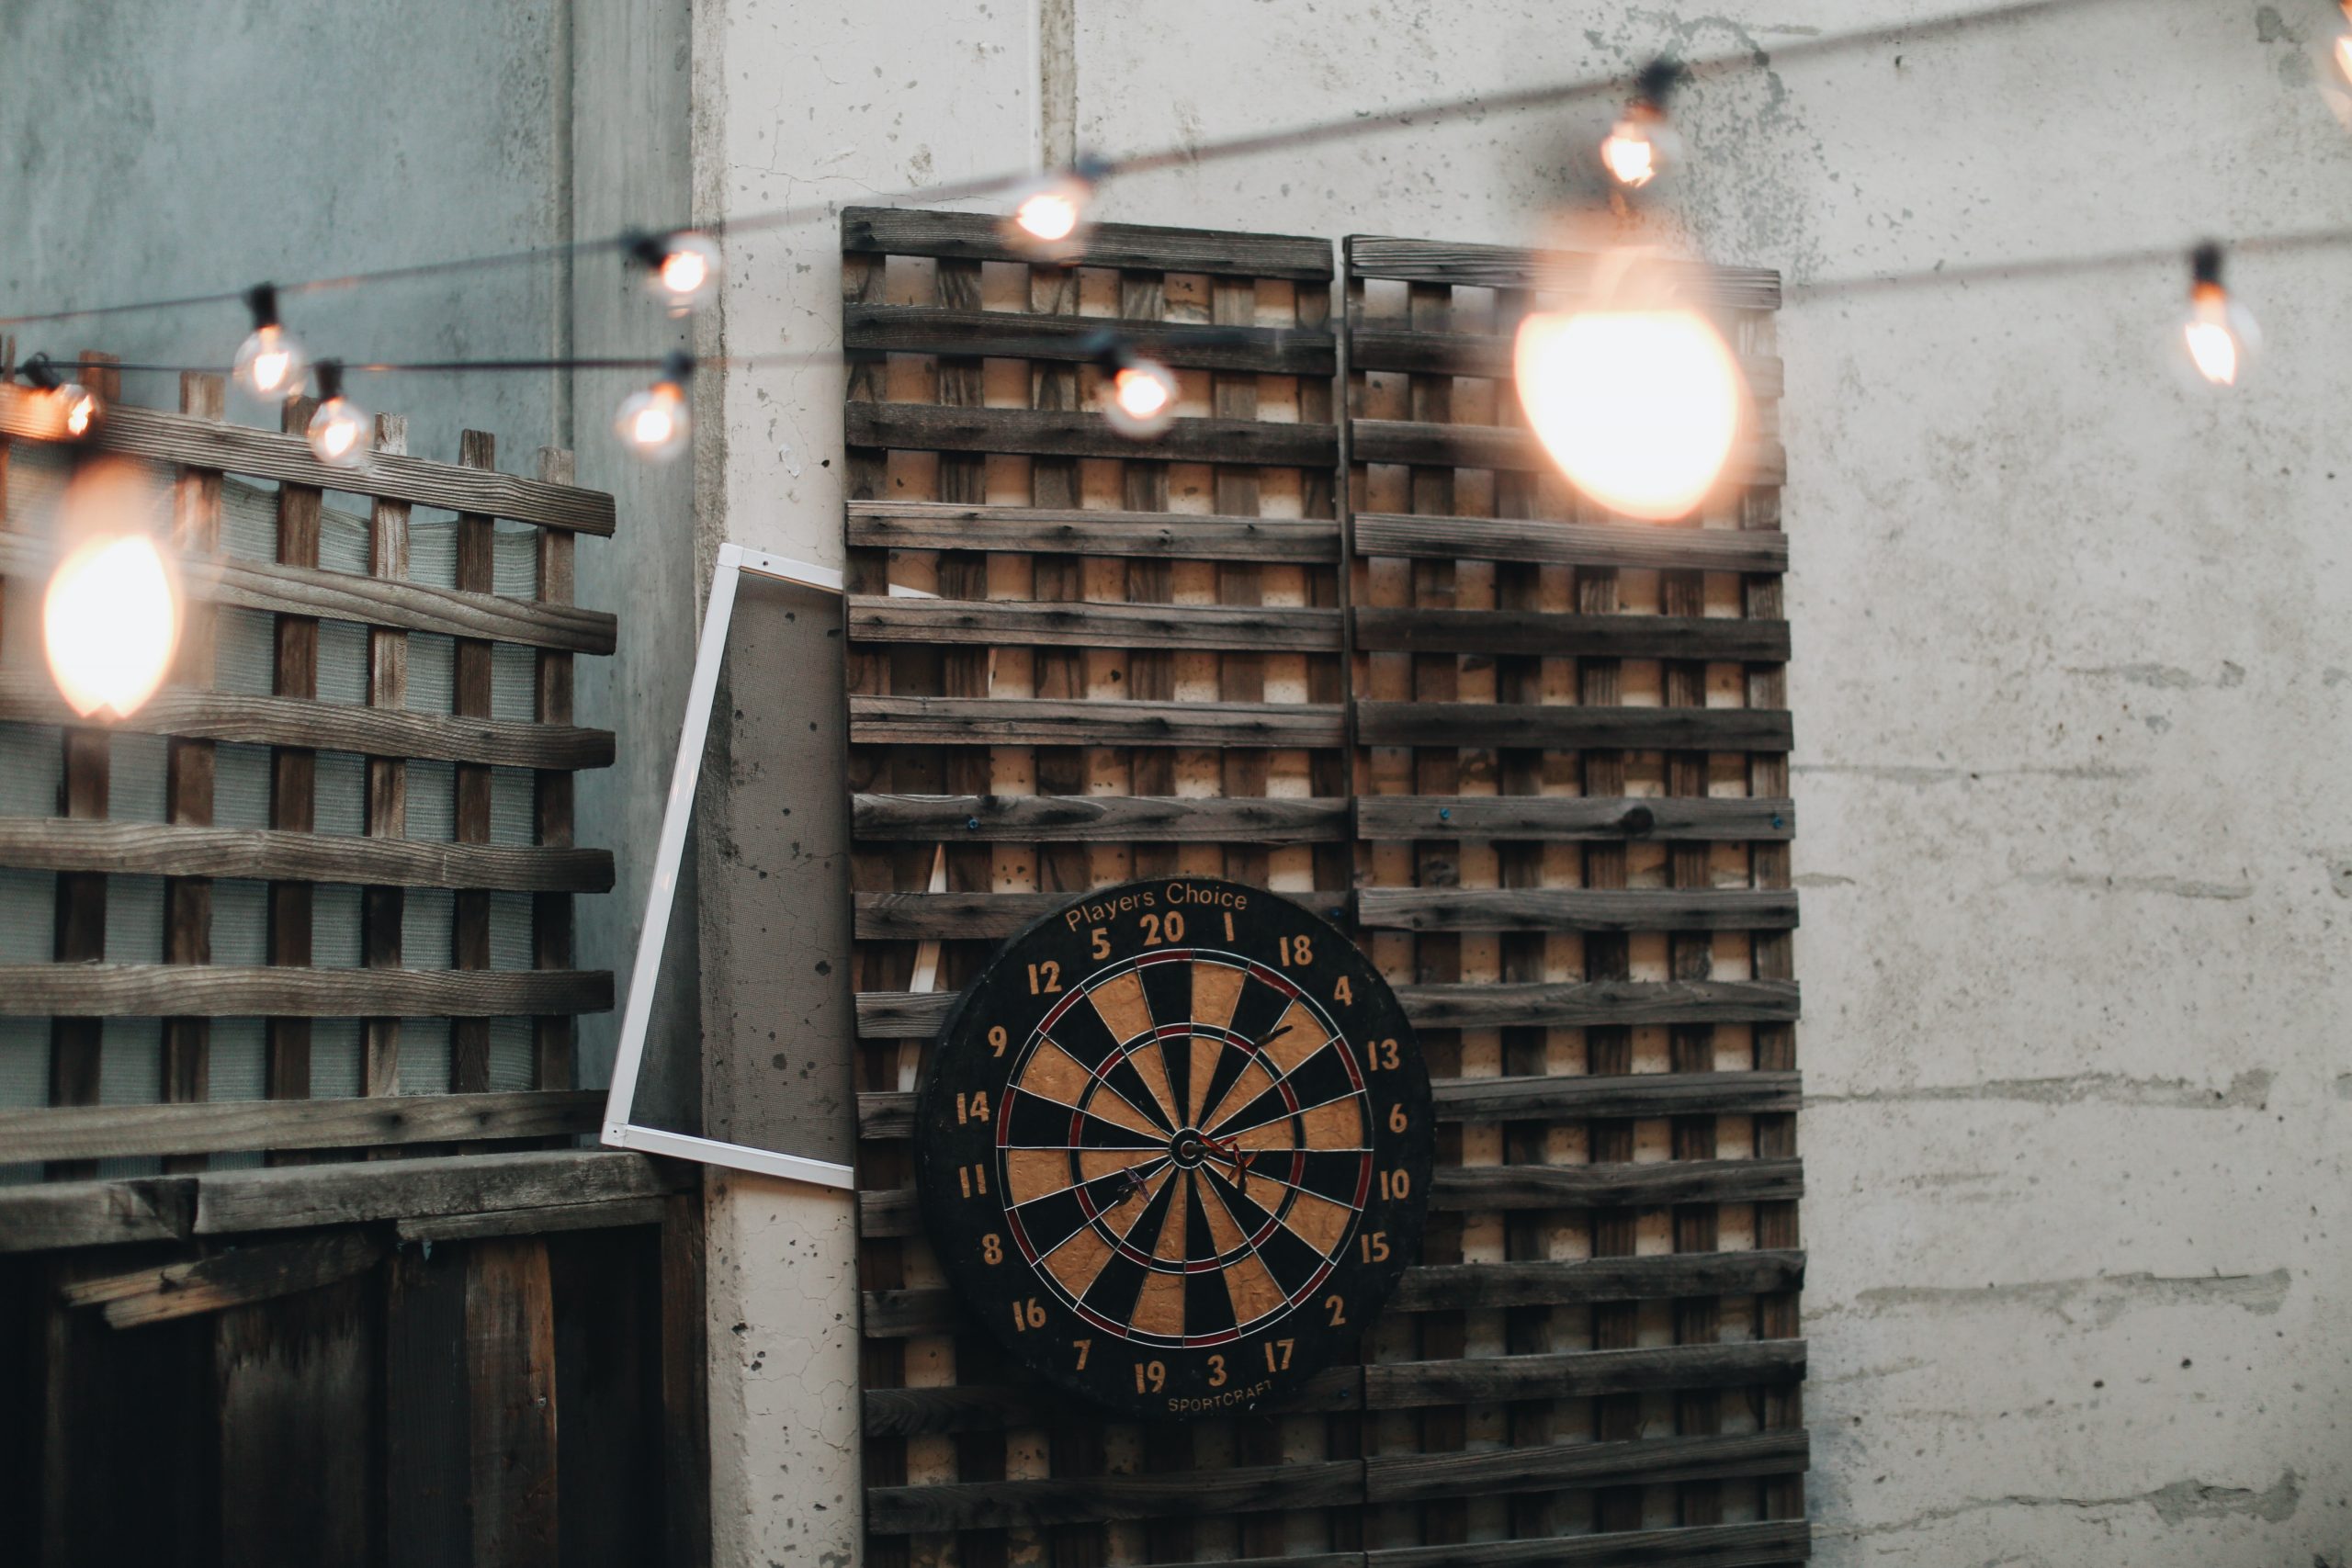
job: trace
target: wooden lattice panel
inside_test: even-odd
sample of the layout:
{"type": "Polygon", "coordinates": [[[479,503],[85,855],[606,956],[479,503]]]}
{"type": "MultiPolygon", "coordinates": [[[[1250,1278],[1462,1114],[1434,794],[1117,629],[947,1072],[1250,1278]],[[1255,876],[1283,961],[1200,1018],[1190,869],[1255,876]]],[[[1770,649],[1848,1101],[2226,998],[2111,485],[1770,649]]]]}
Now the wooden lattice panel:
{"type": "Polygon", "coordinates": [[[1576,278],[1516,250],[1355,237],[1345,245],[1359,887],[1357,913],[1375,955],[1416,1015],[1446,1127],[1423,1263],[1372,1348],[1366,1414],[1371,1562],[1782,1561],[1804,1556],[1796,1292],[1793,1025],[1785,694],[1774,343],[1775,274],[1693,271],[1687,287],[1742,356],[1758,410],[1723,489],[1687,526],[1662,528],[1600,514],[1559,479],[1522,426],[1509,371],[1516,322],[1576,278]],[[1419,1483],[1430,1455],[1459,1453],[1443,1485],[1419,1483]]]}

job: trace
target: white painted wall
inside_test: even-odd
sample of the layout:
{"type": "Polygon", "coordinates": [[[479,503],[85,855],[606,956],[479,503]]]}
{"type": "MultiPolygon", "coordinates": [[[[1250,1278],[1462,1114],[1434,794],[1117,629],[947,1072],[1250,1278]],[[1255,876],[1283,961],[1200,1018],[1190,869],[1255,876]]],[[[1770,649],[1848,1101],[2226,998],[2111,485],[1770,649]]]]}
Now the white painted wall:
{"type": "MultiPolygon", "coordinates": [[[[1057,73],[1045,97],[1086,146],[1115,151],[1637,64],[1655,51],[1757,51],[1758,70],[1693,90],[1681,118],[1694,157],[1658,199],[1712,258],[1784,268],[1798,797],[1808,1247],[1818,1555],[1828,1564],[2342,1564],[2352,1541],[2346,1148],[2352,1076],[2341,1033],[2352,832],[2342,821],[2352,671],[2342,402],[2352,250],[2242,256],[2234,280],[2271,329],[2260,380],[2232,400],[2187,396],[2159,358],[2186,277],[2172,251],[2199,234],[2267,235],[2341,224],[2352,186],[2352,147],[2320,96],[2312,58],[2337,25],[2325,0],[2112,0],[1843,53],[1805,55],[1818,36],[1924,14],[1893,0],[1723,0],[1699,6],[1319,0],[1040,0],[1057,73]],[[1898,292],[1815,291],[1836,279],[1943,268],[1943,281],[1898,292]],[[2004,276],[2017,263],[2150,250],[2162,256],[2004,276]]],[[[695,13],[696,210],[719,214],[888,192],[1018,164],[1030,156],[1039,17],[1007,0],[886,0],[858,6],[718,0],[695,13]]],[[[833,1413],[855,1387],[848,1232],[838,1199],[731,1179],[714,1193],[712,1305],[719,1562],[848,1561],[854,1549],[855,1449],[833,1413]]],[[[1598,101],[1117,185],[1106,211],[1136,221],[1522,242],[1613,107],[1598,101]]],[[[831,367],[730,374],[723,390],[724,455],[702,477],[703,561],[721,536],[829,563],[839,559],[841,373],[831,367]]],[[[732,350],[832,345],[839,320],[834,230],[825,224],[736,242],[722,335],[732,350]]],[[[706,1007],[724,1003],[753,961],[707,945],[773,905],[782,882],[706,833],[706,1007]]],[[[798,777],[719,791],[707,804],[741,824],[826,798],[835,780],[798,777]]],[[[808,840],[798,874],[820,878],[837,846],[808,840]]]]}

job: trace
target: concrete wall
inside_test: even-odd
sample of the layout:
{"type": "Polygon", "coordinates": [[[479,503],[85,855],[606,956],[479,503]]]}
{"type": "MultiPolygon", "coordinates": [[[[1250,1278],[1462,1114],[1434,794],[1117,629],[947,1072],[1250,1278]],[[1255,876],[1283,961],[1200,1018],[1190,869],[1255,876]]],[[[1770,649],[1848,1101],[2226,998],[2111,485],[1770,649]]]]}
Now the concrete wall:
{"type": "MultiPolygon", "coordinates": [[[[1812,1494],[1826,1563],[2301,1564],[2347,1553],[2346,1145],[2352,1081],[2330,1029],[2352,998],[2337,976],[2352,840],[2340,821],[2352,640],[2330,610],[2352,586],[2338,516],[2345,253],[2321,248],[2240,258],[2235,279],[2272,328],[2260,381],[2226,402],[2186,395],[2161,361],[2193,236],[2275,234],[2337,222],[2352,156],[2319,91],[2312,57],[2336,25],[2324,0],[2108,0],[1833,52],[1819,39],[1915,13],[1889,0],[1659,6],[1063,0],[819,5],[727,0],[697,11],[695,85],[696,199],[708,212],[866,197],[1022,164],[1037,131],[1114,152],[1408,100],[1630,67],[1657,51],[1753,51],[1758,69],[1694,90],[1682,118],[1694,157],[1658,201],[1710,256],[1784,268],[1798,760],[1809,1187],[1812,1494]],[[1826,288],[1833,279],[1943,267],[1943,280],[1897,292],[1826,288]],[[2154,255],[2022,274],[2011,263],[2149,251],[2154,255]]],[[[846,1558],[854,1543],[854,1445],[833,1404],[855,1385],[841,1205],[797,1189],[729,1182],[713,1246],[721,1441],[718,1536],[724,1562],[846,1558]]],[[[1585,158],[1613,105],[1600,101],[1117,184],[1107,212],[1136,220],[1520,242],[1585,158]]],[[[705,475],[705,528],[820,561],[839,556],[839,371],[820,367],[730,375],[723,468],[705,475]]],[[[729,346],[831,345],[838,321],[833,231],[825,223],[738,243],[724,328],[729,346]]],[[[783,908],[795,882],[718,849],[706,855],[705,940],[783,908]]],[[[745,779],[718,805],[731,825],[822,806],[833,779],[745,779]]],[[[707,999],[758,995],[762,953],[730,952],[706,976],[707,999]]],[[[838,841],[799,840],[799,886],[827,886],[838,841]]]]}

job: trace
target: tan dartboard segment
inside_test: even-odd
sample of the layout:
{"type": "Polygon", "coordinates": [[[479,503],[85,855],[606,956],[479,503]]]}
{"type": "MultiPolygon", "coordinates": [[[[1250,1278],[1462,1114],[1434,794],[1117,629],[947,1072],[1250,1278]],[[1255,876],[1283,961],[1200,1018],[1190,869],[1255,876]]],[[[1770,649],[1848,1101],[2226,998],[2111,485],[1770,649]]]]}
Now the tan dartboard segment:
{"type": "Polygon", "coordinates": [[[1196,1128],[1201,1126],[1204,1100],[1226,1046],[1221,1040],[1195,1033],[1191,1042],[1188,1083],[1188,1104],[1186,1124],[1196,1128]]]}
{"type": "Polygon", "coordinates": [[[1082,1296],[1111,1256],[1112,1249],[1092,1226],[1083,1226],[1043,1258],[1044,1267],[1073,1298],[1082,1296]]]}
{"type": "Polygon", "coordinates": [[[1192,965],[1192,1016],[1196,1024],[1222,1029],[1228,1026],[1247,977],[1245,972],[1237,966],[1197,960],[1192,965]]]}
{"type": "Polygon", "coordinates": [[[1082,1065],[1048,1039],[1040,1043],[1022,1069],[1016,1087],[1029,1093],[1075,1109],[1082,1103],[1091,1077],[1082,1065]]]}
{"type": "Polygon", "coordinates": [[[1174,1337],[1182,1336],[1185,1306],[1184,1277],[1182,1273],[1155,1271],[1147,1275],[1129,1321],[1130,1327],[1138,1332],[1174,1337]]]}
{"type": "Polygon", "coordinates": [[[1219,1130],[1222,1123],[1250,1105],[1273,1086],[1274,1078],[1259,1062],[1252,1061],[1211,1111],[1205,1120],[1198,1124],[1210,1135],[1223,1135],[1219,1130]]]}
{"type": "Polygon", "coordinates": [[[1301,1118],[1306,1146],[1321,1151],[1338,1151],[1358,1149],[1365,1146],[1363,1117],[1358,1100],[1351,1097],[1336,1100],[1306,1112],[1301,1118]]]}
{"type": "Polygon", "coordinates": [[[1336,1250],[1343,1242],[1357,1214],[1355,1210],[1294,1188],[1291,1201],[1281,1216],[1284,1225],[1318,1253],[1327,1257],[1336,1250]]]}
{"type": "Polygon", "coordinates": [[[1276,1063],[1284,1076],[1318,1052],[1332,1037],[1311,1009],[1302,1001],[1294,1001],[1273,1030],[1270,1031],[1262,1048],[1266,1055],[1276,1063]]]}
{"type": "Polygon", "coordinates": [[[1182,1122],[1180,1106],[1171,1084],[1160,1042],[1154,1041],[1133,1052],[1127,1058],[1154,1097],[1170,1128],[1181,1126],[1182,1122]]]}
{"type": "Polygon", "coordinates": [[[1105,1176],[1148,1165],[1167,1158],[1165,1147],[1140,1150],[1112,1150],[1091,1149],[1081,1152],[1078,1157],[1082,1179],[1091,1182],[1105,1176]]]}
{"type": "Polygon", "coordinates": [[[1124,1044],[1150,1031],[1152,1019],[1139,975],[1130,971],[1090,988],[1087,997],[1114,1040],[1124,1044]]]}
{"type": "MultiPolygon", "coordinates": [[[[1068,1151],[1015,1149],[1005,1152],[1005,1180],[1011,1205],[1016,1207],[1061,1191],[1075,1184],[1068,1151]]],[[[1130,1159],[1148,1156],[1127,1156],[1130,1159]]]]}
{"type": "Polygon", "coordinates": [[[1284,1303],[1286,1298],[1264,1265],[1253,1253],[1238,1258],[1222,1271],[1233,1306],[1237,1325],[1245,1327],[1284,1303]]]}
{"type": "Polygon", "coordinates": [[[1189,1233],[1189,1203],[1196,1181],[1192,1172],[1182,1171],[1174,1178],[1175,1186],[1166,1217],[1153,1251],[1153,1256],[1162,1260],[1180,1264],[1186,1259],[1186,1238],[1189,1233]]]}

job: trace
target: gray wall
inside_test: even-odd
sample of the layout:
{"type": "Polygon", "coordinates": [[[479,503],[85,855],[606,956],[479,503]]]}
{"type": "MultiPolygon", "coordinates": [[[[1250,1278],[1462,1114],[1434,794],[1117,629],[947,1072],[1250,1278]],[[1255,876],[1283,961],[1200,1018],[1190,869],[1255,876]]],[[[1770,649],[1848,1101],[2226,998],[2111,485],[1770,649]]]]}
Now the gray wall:
{"type": "MultiPolygon", "coordinates": [[[[111,0],[14,0],[0,8],[0,314],[236,288],[254,283],[517,250],[688,216],[686,0],[412,0],[326,8],[304,0],[197,0],[164,6],[111,0]]],[[[413,453],[454,461],[461,427],[496,434],[503,468],[530,474],[540,445],[574,446],[580,482],[616,493],[619,534],[579,547],[579,599],[621,615],[620,656],[578,661],[580,721],[617,730],[621,761],[579,784],[579,841],[616,849],[619,887],[579,905],[580,963],[627,972],[660,814],[695,636],[690,465],[653,471],[617,454],[607,423],[630,375],[537,373],[354,378],[351,393],[368,407],[408,412],[413,453]]],[[[360,361],[660,354],[684,333],[637,291],[610,254],[288,298],[285,316],[312,352],[360,361]]],[[[225,305],[19,328],[18,352],[101,349],[132,361],[226,365],[247,327],[242,305],[225,305]]],[[[583,1023],[582,1082],[602,1083],[612,1053],[613,1020],[583,1023]]],[[[664,1060],[693,1066],[691,1007],[666,1012],[664,1060]]],[[[175,376],[129,373],[130,400],[175,407],[175,376]]],[[[232,392],[230,418],[275,427],[277,412],[232,392]]],[[[673,963],[693,964],[691,922],[673,963]]]]}

